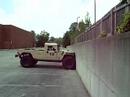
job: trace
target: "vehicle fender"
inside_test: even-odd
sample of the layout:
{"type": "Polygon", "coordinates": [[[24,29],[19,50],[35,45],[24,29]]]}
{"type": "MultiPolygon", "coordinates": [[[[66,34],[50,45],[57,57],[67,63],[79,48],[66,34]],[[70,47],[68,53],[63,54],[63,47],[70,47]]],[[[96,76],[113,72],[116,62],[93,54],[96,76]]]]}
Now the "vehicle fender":
{"type": "Polygon", "coordinates": [[[73,53],[65,53],[62,59],[62,61],[65,57],[70,56],[74,56],[72,57],[76,60],[74,51],[73,53]]]}
{"type": "Polygon", "coordinates": [[[22,52],[21,55],[18,51],[17,53],[18,55],[20,59],[21,59],[27,56],[31,57],[33,60],[33,57],[31,53],[27,52],[22,52]]]}

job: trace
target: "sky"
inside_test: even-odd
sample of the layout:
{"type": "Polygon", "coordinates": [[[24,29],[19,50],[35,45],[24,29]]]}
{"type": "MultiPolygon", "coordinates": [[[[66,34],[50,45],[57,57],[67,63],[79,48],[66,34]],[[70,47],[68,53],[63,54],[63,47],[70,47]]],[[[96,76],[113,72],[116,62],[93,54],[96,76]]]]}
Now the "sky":
{"type": "MultiPolygon", "coordinates": [[[[59,37],[63,37],[64,33],[68,30],[72,22],[77,22],[77,17],[81,17],[78,20],[78,21],[83,20],[88,11],[92,24],[94,20],[94,0],[0,0],[0,24],[10,24],[19,27],[28,31],[34,30],[37,34],[44,30],[50,33],[50,36],[59,37]]],[[[119,3],[120,0],[96,0],[97,6],[97,12],[96,10],[97,16],[97,20],[98,20],[102,17],[112,8],[119,3]]]]}

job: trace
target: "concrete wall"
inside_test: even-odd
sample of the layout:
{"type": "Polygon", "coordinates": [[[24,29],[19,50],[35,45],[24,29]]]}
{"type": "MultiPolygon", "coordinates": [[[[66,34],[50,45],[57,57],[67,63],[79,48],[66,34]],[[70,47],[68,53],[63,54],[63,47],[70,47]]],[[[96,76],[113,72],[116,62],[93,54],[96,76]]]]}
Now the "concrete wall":
{"type": "Polygon", "coordinates": [[[80,43],[75,44],[68,47],[69,48],[76,52],[76,58],[77,66],[77,70],[85,86],[92,97],[130,97],[130,33],[126,33],[119,36],[115,36],[109,37],[105,39],[100,39],[92,40],[80,43]]]}

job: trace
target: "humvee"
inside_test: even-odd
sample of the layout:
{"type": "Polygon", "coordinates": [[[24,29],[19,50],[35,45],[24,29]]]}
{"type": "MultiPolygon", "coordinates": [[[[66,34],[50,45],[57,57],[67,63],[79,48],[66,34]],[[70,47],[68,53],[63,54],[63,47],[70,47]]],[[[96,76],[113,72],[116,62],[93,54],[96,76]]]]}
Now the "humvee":
{"type": "Polygon", "coordinates": [[[56,62],[62,62],[62,66],[66,69],[76,69],[76,66],[75,53],[69,50],[61,50],[58,44],[56,43],[45,43],[44,48],[40,48],[24,49],[20,49],[18,50],[16,55],[15,56],[15,57],[19,57],[20,58],[20,62],[21,66],[26,68],[35,66],[38,61],[56,62]]]}

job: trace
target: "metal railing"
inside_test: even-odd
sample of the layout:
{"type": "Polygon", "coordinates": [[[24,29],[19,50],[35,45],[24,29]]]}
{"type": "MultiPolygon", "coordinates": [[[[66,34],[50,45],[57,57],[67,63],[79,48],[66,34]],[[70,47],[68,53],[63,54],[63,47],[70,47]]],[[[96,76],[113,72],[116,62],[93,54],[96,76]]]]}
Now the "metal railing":
{"type": "Polygon", "coordinates": [[[83,32],[77,36],[76,37],[75,36],[74,43],[86,41],[95,39],[99,38],[100,33],[104,32],[105,34],[106,32],[107,36],[109,36],[117,34],[116,29],[117,26],[122,22],[123,18],[123,14],[130,11],[130,3],[128,4],[126,4],[119,6],[118,5],[113,8],[103,17],[90,27],[85,30],[87,31],[83,32]]]}

